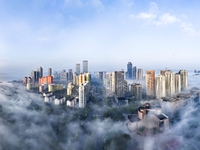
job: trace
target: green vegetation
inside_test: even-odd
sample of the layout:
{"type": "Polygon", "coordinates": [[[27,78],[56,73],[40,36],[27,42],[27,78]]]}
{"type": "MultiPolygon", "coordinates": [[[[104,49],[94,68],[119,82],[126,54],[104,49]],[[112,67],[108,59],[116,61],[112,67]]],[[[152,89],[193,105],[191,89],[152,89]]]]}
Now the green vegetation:
{"type": "Polygon", "coordinates": [[[110,118],[115,121],[120,121],[118,120],[123,121],[125,120],[125,116],[124,118],[123,114],[130,114],[136,112],[138,108],[138,104],[134,104],[126,106],[125,106],[117,108],[118,107],[112,107],[107,109],[103,114],[104,118],[110,118]]]}
{"type": "Polygon", "coordinates": [[[131,138],[129,134],[121,133],[123,132],[120,132],[113,134],[112,137],[109,138],[104,141],[103,150],[108,150],[112,149],[117,150],[123,150],[127,149],[130,143],[131,138]]]}

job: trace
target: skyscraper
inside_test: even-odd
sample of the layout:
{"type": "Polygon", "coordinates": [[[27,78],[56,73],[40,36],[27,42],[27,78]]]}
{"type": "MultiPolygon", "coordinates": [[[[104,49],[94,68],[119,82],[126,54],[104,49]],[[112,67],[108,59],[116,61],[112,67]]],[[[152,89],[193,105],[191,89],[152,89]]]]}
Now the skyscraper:
{"type": "Polygon", "coordinates": [[[130,62],[128,62],[127,67],[127,79],[133,79],[133,72],[132,63],[130,62]]]}
{"type": "Polygon", "coordinates": [[[153,70],[147,70],[146,73],[146,95],[149,97],[153,97],[151,98],[155,97],[155,71],[153,70]]]}
{"type": "Polygon", "coordinates": [[[89,61],[85,60],[83,62],[83,73],[88,73],[88,62],[89,61]]]}
{"type": "Polygon", "coordinates": [[[79,107],[84,108],[86,105],[87,101],[89,98],[89,93],[88,95],[89,91],[89,86],[88,82],[84,82],[86,83],[82,83],[79,87],[79,107]]]}
{"type": "Polygon", "coordinates": [[[137,78],[137,69],[135,65],[133,68],[133,80],[136,80],[137,78]]]}
{"type": "Polygon", "coordinates": [[[31,71],[31,72],[30,76],[32,80],[32,83],[36,83],[37,81],[37,71],[31,71]]]}
{"type": "Polygon", "coordinates": [[[111,73],[110,88],[112,93],[119,97],[123,97],[125,96],[124,81],[124,71],[116,71],[111,73]]]}
{"type": "Polygon", "coordinates": [[[137,80],[143,80],[143,69],[139,68],[137,72],[137,80]]]}
{"type": "Polygon", "coordinates": [[[132,85],[131,83],[131,93],[135,98],[135,100],[142,100],[142,84],[137,84],[133,83],[132,85]]]}
{"type": "Polygon", "coordinates": [[[188,84],[188,72],[185,70],[180,70],[179,73],[181,77],[181,90],[185,90],[183,89],[187,88],[188,84]]]}
{"type": "Polygon", "coordinates": [[[80,73],[80,64],[76,64],[76,74],[79,75],[80,73]]]}
{"type": "Polygon", "coordinates": [[[181,91],[181,78],[180,74],[175,74],[175,94],[182,92],[181,91]]]}
{"type": "Polygon", "coordinates": [[[167,96],[171,97],[175,95],[175,74],[172,72],[168,70],[166,70],[165,73],[165,80],[166,92],[166,96],[167,96]]]}
{"type": "Polygon", "coordinates": [[[72,69],[69,69],[68,72],[68,81],[73,81],[73,74],[72,69]]]}
{"type": "Polygon", "coordinates": [[[52,76],[52,69],[50,68],[48,68],[48,76],[52,76]]]}
{"type": "Polygon", "coordinates": [[[165,76],[163,75],[160,75],[156,76],[156,80],[155,78],[156,82],[155,80],[156,84],[155,90],[156,92],[155,91],[156,96],[156,99],[160,99],[161,97],[165,97],[166,96],[165,83],[165,76]]]}
{"type": "Polygon", "coordinates": [[[37,79],[44,77],[43,76],[43,68],[42,67],[38,67],[37,69],[38,73],[37,79]]]}

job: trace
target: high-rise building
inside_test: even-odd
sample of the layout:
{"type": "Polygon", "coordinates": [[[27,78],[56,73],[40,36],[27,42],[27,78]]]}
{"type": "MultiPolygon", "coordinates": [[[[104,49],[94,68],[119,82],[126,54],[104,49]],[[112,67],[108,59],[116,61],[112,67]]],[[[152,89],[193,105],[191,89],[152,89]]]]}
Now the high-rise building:
{"type": "Polygon", "coordinates": [[[155,71],[153,70],[147,70],[146,73],[146,93],[147,97],[153,97],[151,98],[155,97],[155,71]]]}
{"type": "Polygon", "coordinates": [[[38,83],[41,85],[46,84],[53,84],[53,76],[45,76],[47,77],[43,77],[38,79],[38,83]]]}
{"type": "Polygon", "coordinates": [[[137,69],[135,65],[133,68],[133,80],[136,80],[137,78],[137,69]]]}
{"type": "Polygon", "coordinates": [[[161,97],[165,97],[166,96],[165,83],[165,76],[163,75],[160,75],[156,76],[156,80],[155,78],[156,82],[155,80],[156,84],[155,90],[156,92],[155,91],[156,99],[160,99],[161,97]]]}
{"type": "Polygon", "coordinates": [[[171,97],[175,95],[175,74],[172,72],[168,70],[166,70],[165,73],[165,80],[166,92],[166,96],[171,97]]]}
{"type": "Polygon", "coordinates": [[[137,80],[143,80],[143,69],[139,68],[137,72],[137,80]]]}
{"type": "Polygon", "coordinates": [[[73,73],[72,69],[69,69],[68,72],[68,81],[73,81],[73,73]]]}
{"type": "Polygon", "coordinates": [[[37,77],[38,79],[43,77],[43,68],[42,67],[38,67],[37,69],[38,75],[37,77]]]}
{"type": "Polygon", "coordinates": [[[52,76],[52,68],[48,68],[48,76],[52,76]]]}
{"type": "Polygon", "coordinates": [[[77,86],[79,86],[79,75],[78,75],[75,73],[73,77],[73,84],[77,86]]]}
{"type": "Polygon", "coordinates": [[[73,94],[74,84],[71,82],[69,82],[67,88],[67,95],[72,95],[73,94]]]}
{"type": "Polygon", "coordinates": [[[62,70],[60,73],[60,80],[63,81],[67,81],[68,79],[68,72],[67,74],[66,70],[62,70]]]}
{"type": "Polygon", "coordinates": [[[188,72],[185,70],[180,70],[179,73],[181,77],[181,90],[183,90],[187,88],[188,86],[188,72]]]}
{"type": "Polygon", "coordinates": [[[88,62],[89,61],[85,60],[83,62],[83,73],[88,73],[88,62]]]}
{"type": "Polygon", "coordinates": [[[31,71],[31,75],[30,76],[32,80],[32,83],[37,83],[37,71],[31,71]]]}
{"type": "Polygon", "coordinates": [[[80,73],[80,64],[76,64],[76,74],[79,75],[80,73]]]}
{"type": "Polygon", "coordinates": [[[132,85],[131,83],[131,95],[135,97],[135,100],[142,100],[142,84],[133,83],[132,85]]]}
{"type": "Polygon", "coordinates": [[[123,97],[125,96],[124,81],[124,71],[114,71],[116,72],[112,72],[111,75],[110,85],[110,89],[112,93],[119,97],[123,97]]]}
{"type": "Polygon", "coordinates": [[[175,94],[182,92],[181,91],[181,78],[180,74],[176,73],[178,74],[175,74],[175,94]]]}
{"type": "Polygon", "coordinates": [[[132,63],[130,62],[128,62],[127,67],[127,79],[133,79],[133,72],[132,63]]]}
{"type": "Polygon", "coordinates": [[[88,95],[89,91],[89,87],[88,82],[84,82],[86,83],[82,83],[79,87],[79,106],[80,108],[84,108],[85,107],[87,102],[89,98],[89,93],[88,95]]]}
{"type": "Polygon", "coordinates": [[[80,74],[79,77],[79,86],[84,83],[87,82],[88,82],[90,86],[91,78],[91,74],[89,73],[82,73],[84,74],[80,74]]]}

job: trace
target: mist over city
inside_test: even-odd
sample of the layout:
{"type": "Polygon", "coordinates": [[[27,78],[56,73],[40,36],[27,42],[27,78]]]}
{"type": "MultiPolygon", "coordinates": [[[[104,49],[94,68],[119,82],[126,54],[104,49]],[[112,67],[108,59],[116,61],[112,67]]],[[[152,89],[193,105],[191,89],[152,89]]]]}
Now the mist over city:
{"type": "Polygon", "coordinates": [[[0,0],[0,122],[0,150],[108,150],[200,150],[200,71],[199,50],[200,31],[199,10],[200,1],[176,1],[170,0],[166,1],[115,0],[50,0],[19,0],[0,0]]]}

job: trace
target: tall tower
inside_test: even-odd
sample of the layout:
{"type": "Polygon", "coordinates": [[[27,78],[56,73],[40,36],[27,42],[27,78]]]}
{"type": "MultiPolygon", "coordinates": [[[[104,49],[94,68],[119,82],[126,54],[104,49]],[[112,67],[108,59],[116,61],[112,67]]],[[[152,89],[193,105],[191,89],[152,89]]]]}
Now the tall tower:
{"type": "Polygon", "coordinates": [[[119,97],[123,97],[125,96],[124,81],[124,71],[116,71],[111,73],[110,88],[112,92],[113,93],[117,96],[119,97]]]}
{"type": "Polygon", "coordinates": [[[165,97],[166,96],[165,83],[165,76],[163,75],[160,75],[156,76],[156,82],[155,80],[156,84],[156,88],[155,86],[156,94],[155,92],[156,96],[156,99],[160,99],[161,97],[165,97]]]}
{"type": "Polygon", "coordinates": [[[181,78],[180,74],[175,74],[175,94],[182,92],[181,91],[181,78]]]}
{"type": "Polygon", "coordinates": [[[31,77],[33,83],[36,83],[37,81],[37,71],[31,71],[30,77],[31,77]]]}
{"type": "Polygon", "coordinates": [[[42,67],[38,67],[37,69],[38,73],[37,79],[38,77],[38,79],[43,77],[43,68],[42,67]]]}
{"type": "Polygon", "coordinates": [[[127,79],[133,79],[133,72],[132,63],[130,62],[128,62],[127,67],[127,79]]]}
{"type": "Polygon", "coordinates": [[[88,62],[89,61],[85,60],[83,62],[83,73],[88,73],[88,62]]]}
{"type": "Polygon", "coordinates": [[[188,72],[185,70],[180,70],[179,73],[181,77],[181,90],[185,90],[183,89],[187,88],[188,84],[188,72]]]}
{"type": "Polygon", "coordinates": [[[76,64],[76,74],[79,75],[80,73],[80,64],[76,64]]]}
{"type": "Polygon", "coordinates": [[[137,80],[143,80],[143,69],[139,68],[137,72],[137,80]]]}
{"type": "Polygon", "coordinates": [[[137,84],[133,83],[132,85],[131,83],[131,93],[135,98],[135,100],[142,100],[142,84],[137,84]]]}
{"type": "Polygon", "coordinates": [[[155,71],[153,70],[147,70],[146,73],[146,95],[149,97],[153,97],[151,98],[155,97],[155,71]]]}
{"type": "Polygon", "coordinates": [[[86,83],[82,83],[79,87],[79,107],[84,108],[86,105],[87,101],[89,97],[88,94],[89,96],[88,92],[89,94],[89,87],[88,82],[84,82],[86,83]]]}
{"type": "Polygon", "coordinates": [[[166,92],[166,96],[167,96],[171,97],[175,95],[175,74],[172,72],[168,70],[165,72],[165,80],[166,92]]]}
{"type": "Polygon", "coordinates": [[[69,69],[68,72],[68,81],[73,81],[73,73],[72,69],[69,69]]]}
{"type": "Polygon", "coordinates": [[[135,65],[133,68],[133,79],[136,80],[137,76],[137,69],[135,65]]]}
{"type": "Polygon", "coordinates": [[[52,69],[50,68],[48,68],[48,76],[52,76],[52,69]]]}

